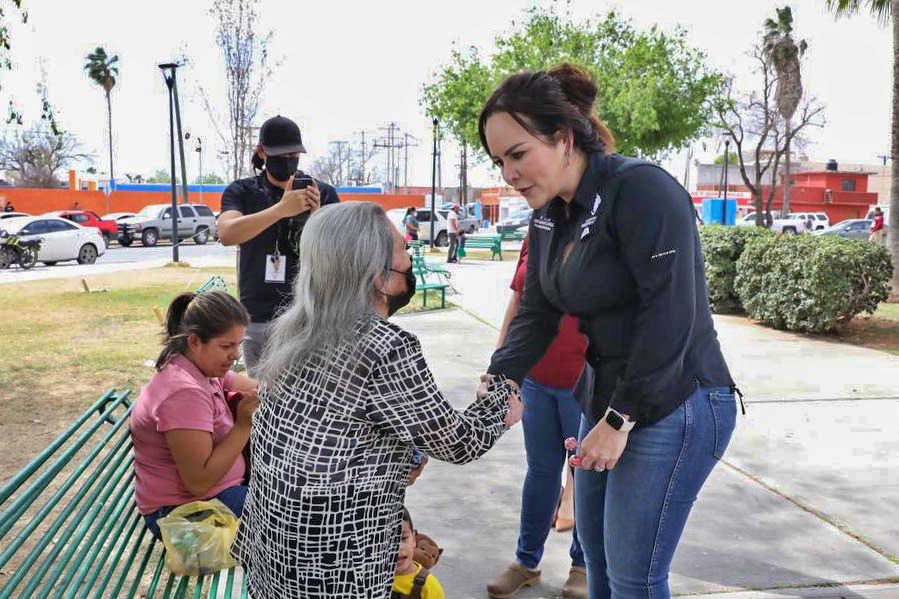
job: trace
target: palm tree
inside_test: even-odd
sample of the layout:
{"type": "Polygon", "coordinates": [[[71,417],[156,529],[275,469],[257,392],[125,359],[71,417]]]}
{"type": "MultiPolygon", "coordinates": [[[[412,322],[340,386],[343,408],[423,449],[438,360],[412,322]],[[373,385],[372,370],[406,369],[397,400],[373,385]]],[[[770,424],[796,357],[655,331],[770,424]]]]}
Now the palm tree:
{"type": "Polygon", "coordinates": [[[103,88],[106,98],[108,114],[109,146],[110,174],[110,182],[114,181],[112,129],[111,106],[111,92],[116,84],[116,76],[118,76],[118,68],[117,63],[120,58],[116,55],[109,56],[104,48],[98,47],[87,55],[84,68],[91,80],[103,88]]]}
{"type": "Polygon", "coordinates": [[[872,14],[882,24],[892,22],[893,50],[892,113],[891,142],[892,172],[889,209],[890,250],[894,267],[892,281],[892,301],[899,299],[899,251],[899,165],[896,158],[899,154],[899,0],[829,0],[825,0],[827,7],[839,17],[856,15],[864,9],[872,14]]]}
{"type": "Polygon", "coordinates": [[[783,205],[783,214],[789,213],[791,159],[790,148],[790,134],[791,120],[797,109],[803,94],[800,66],[800,59],[808,47],[805,39],[797,43],[793,37],[793,20],[791,8],[788,6],[782,9],[776,9],[777,20],[767,19],[764,24],[763,52],[773,65],[777,78],[775,97],[778,111],[785,121],[785,179],[783,205]]]}

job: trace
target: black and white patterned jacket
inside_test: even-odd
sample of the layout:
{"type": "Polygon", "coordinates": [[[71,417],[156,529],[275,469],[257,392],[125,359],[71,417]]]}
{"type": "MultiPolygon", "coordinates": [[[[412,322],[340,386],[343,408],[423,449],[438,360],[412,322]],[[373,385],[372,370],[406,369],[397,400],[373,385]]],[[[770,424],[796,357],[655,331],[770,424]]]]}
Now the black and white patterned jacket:
{"type": "Polygon", "coordinates": [[[234,552],[247,571],[250,595],[255,599],[389,598],[400,539],[401,510],[411,467],[413,446],[437,459],[461,465],[473,461],[488,451],[505,431],[504,421],[512,385],[499,377],[490,382],[487,396],[471,404],[463,413],[454,409],[437,388],[416,336],[374,315],[363,325],[367,330],[355,345],[339,348],[288,370],[265,392],[252,424],[252,479],[234,552]]]}

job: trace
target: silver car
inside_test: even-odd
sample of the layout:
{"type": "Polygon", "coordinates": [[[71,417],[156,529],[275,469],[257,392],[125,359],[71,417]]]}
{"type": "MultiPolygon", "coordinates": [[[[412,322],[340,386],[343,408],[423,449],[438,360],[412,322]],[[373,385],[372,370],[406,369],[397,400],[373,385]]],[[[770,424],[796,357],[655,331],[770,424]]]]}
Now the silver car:
{"type": "Polygon", "coordinates": [[[848,219],[838,223],[827,229],[813,232],[814,235],[834,235],[850,239],[865,240],[869,238],[871,227],[874,221],[866,219],[848,219]]]}

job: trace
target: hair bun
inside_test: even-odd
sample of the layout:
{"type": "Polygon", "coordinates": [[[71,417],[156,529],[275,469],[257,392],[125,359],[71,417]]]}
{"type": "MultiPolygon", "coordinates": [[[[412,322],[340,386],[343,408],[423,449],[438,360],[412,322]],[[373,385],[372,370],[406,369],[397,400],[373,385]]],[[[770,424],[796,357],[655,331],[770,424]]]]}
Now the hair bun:
{"type": "Polygon", "coordinates": [[[567,99],[578,107],[585,116],[592,115],[598,92],[598,87],[592,75],[583,67],[569,63],[562,63],[547,71],[548,75],[552,76],[559,84],[567,99]]]}

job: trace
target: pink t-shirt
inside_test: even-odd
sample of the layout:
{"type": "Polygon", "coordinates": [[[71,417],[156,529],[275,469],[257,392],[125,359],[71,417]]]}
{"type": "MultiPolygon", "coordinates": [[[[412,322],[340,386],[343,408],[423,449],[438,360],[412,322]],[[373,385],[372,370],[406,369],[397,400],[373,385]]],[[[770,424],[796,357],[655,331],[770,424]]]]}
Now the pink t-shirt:
{"type": "Polygon", "coordinates": [[[130,427],[134,447],[135,497],[139,512],[149,515],[163,507],[181,505],[192,501],[214,497],[229,487],[242,484],[246,468],[244,457],[239,456],[220,482],[213,486],[204,497],[195,497],[187,488],[181,479],[165,438],[164,432],[177,429],[189,429],[207,431],[213,435],[213,445],[217,445],[234,426],[234,420],[225,398],[225,392],[232,388],[234,375],[231,371],[222,379],[205,377],[195,364],[182,355],[176,355],[144,386],[131,414],[130,427]]]}

